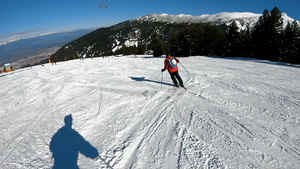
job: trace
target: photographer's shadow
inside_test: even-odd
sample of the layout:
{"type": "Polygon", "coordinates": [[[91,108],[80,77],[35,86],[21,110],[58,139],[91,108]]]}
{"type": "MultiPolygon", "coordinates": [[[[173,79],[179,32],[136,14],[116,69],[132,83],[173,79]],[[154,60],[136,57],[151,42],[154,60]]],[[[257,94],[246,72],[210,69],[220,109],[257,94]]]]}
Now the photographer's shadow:
{"type": "Polygon", "coordinates": [[[54,159],[54,164],[53,169],[79,169],[77,163],[79,152],[85,156],[89,158],[94,158],[92,159],[98,158],[99,154],[96,148],[94,147],[81,136],[78,132],[73,129],[72,128],[72,115],[69,115],[64,118],[65,124],[65,126],[64,126],[57,131],[52,138],[52,139],[50,143],[50,151],[52,152],[52,156],[54,159]]]}

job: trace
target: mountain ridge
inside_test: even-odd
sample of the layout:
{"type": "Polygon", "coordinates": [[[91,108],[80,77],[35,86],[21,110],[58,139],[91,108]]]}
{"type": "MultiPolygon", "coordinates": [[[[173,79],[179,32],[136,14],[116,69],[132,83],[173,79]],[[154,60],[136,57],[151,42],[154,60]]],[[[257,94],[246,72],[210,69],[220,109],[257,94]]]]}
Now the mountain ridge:
{"type": "MultiPolygon", "coordinates": [[[[248,12],[219,12],[221,13],[211,14],[196,15],[182,14],[174,15],[163,13],[150,14],[148,15],[142,16],[132,20],[143,21],[152,21],[159,22],[180,23],[222,23],[226,22],[235,21],[239,22],[240,20],[244,20],[245,22],[250,24],[250,26],[252,26],[257,22],[259,18],[263,14],[259,14],[248,12]]],[[[282,13],[282,17],[284,22],[284,27],[286,26],[288,22],[292,23],[295,19],[289,17],[286,13],[282,13]]],[[[298,23],[300,24],[299,20],[298,23]]]]}
{"type": "Polygon", "coordinates": [[[158,13],[146,15],[138,18],[135,20],[146,20],[144,19],[159,21],[159,19],[163,19],[164,21],[168,21],[168,19],[174,20],[182,22],[195,22],[195,23],[203,21],[212,22],[214,22],[221,19],[222,20],[226,19],[227,18],[237,19],[238,18],[252,18],[259,17],[262,15],[248,12],[220,12],[222,13],[218,13],[210,15],[211,14],[196,15],[182,14],[174,15],[163,13],[158,13]]]}
{"type": "MultiPolygon", "coordinates": [[[[143,45],[145,49],[147,45],[151,40],[151,35],[155,32],[161,35],[164,43],[166,42],[170,35],[183,29],[187,25],[195,23],[198,24],[209,24],[216,25],[225,29],[234,21],[240,30],[245,31],[249,28],[253,28],[262,14],[258,14],[247,12],[224,12],[211,15],[206,14],[198,16],[188,15],[187,14],[171,15],[164,13],[146,15],[117,24],[110,27],[98,29],[90,33],[67,44],[53,55],[55,60],[62,61],[77,58],[84,56],[87,57],[95,57],[99,56],[110,55],[116,51],[125,47],[136,47],[143,45]]],[[[284,22],[284,27],[290,22],[291,24],[294,20],[283,13],[281,14],[284,22]]]]}

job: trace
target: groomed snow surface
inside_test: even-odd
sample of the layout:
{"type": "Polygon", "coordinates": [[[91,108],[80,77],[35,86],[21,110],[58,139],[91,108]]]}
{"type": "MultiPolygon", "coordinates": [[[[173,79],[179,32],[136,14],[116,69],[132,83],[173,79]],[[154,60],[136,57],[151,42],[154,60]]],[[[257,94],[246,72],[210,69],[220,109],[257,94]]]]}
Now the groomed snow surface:
{"type": "Polygon", "coordinates": [[[47,64],[0,75],[1,86],[0,91],[0,169],[36,169],[57,167],[65,169],[69,165],[83,169],[111,168],[118,169],[136,168],[141,169],[157,168],[184,169],[234,168],[243,169],[253,168],[274,169],[298,169],[300,164],[300,66],[286,65],[260,60],[245,60],[237,58],[224,59],[213,57],[199,57],[180,58],[179,71],[187,89],[173,87],[168,72],[161,73],[164,58],[153,58],[149,56],[125,56],[121,57],[98,58],[60,62],[55,65],[47,64]]]}

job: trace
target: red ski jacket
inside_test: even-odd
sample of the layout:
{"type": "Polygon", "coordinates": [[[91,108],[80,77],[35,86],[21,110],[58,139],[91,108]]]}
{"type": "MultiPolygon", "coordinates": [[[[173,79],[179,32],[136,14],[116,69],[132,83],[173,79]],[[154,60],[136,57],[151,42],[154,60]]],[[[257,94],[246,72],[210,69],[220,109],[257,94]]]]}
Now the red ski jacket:
{"type": "MultiPolygon", "coordinates": [[[[167,68],[169,72],[169,73],[173,73],[177,71],[178,71],[178,66],[177,66],[174,68],[171,67],[169,61],[172,57],[172,56],[169,55],[169,57],[168,55],[164,61],[164,66],[163,70],[164,72],[167,68]]],[[[176,61],[178,64],[179,61],[180,60],[175,57],[173,57],[176,61]]]]}

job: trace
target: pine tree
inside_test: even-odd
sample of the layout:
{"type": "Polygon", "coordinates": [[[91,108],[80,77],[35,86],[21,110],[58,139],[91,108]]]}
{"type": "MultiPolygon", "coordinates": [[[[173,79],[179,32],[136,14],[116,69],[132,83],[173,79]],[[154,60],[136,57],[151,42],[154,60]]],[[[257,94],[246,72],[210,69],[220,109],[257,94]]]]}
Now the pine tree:
{"type": "Polygon", "coordinates": [[[300,27],[296,21],[292,22],[295,24],[293,24],[294,26],[295,36],[294,40],[295,46],[295,56],[292,60],[292,63],[299,64],[300,64],[300,27]]]}
{"type": "Polygon", "coordinates": [[[266,8],[254,27],[252,35],[252,43],[254,46],[254,51],[258,58],[264,59],[268,59],[266,55],[267,55],[268,52],[267,45],[268,44],[270,40],[268,37],[267,22],[269,14],[269,12],[266,8]]]}
{"type": "Polygon", "coordinates": [[[253,57],[253,45],[251,43],[252,35],[251,30],[249,25],[247,25],[247,29],[243,32],[241,34],[241,46],[240,50],[242,58],[243,57],[253,57]]]}
{"type": "Polygon", "coordinates": [[[170,47],[169,48],[172,53],[174,53],[175,56],[182,56],[187,57],[185,56],[190,56],[191,44],[192,37],[191,33],[193,28],[193,26],[187,26],[182,30],[172,35],[169,41],[170,45],[170,47]]]}
{"type": "Polygon", "coordinates": [[[216,55],[218,56],[222,56],[223,54],[223,49],[224,43],[226,39],[226,36],[224,31],[220,29],[220,27],[210,24],[208,24],[204,26],[204,33],[203,42],[204,48],[203,52],[205,55],[212,56],[216,55]]]}
{"type": "Polygon", "coordinates": [[[179,41],[179,51],[176,52],[180,53],[179,56],[185,56],[183,57],[190,56],[191,44],[192,37],[191,33],[193,28],[192,26],[189,26],[187,27],[178,33],[178,37],[177,37],[179,41]]]}
{"type": "Polygon", "coordinates": [[[175,33],[173,33],[170,37],[168,42],[169,46],[169,50],[176,56],[180,56],[179,51],[178,53],[178,49],[180,49],[179,45],[180,47],[180,45],[177,34],[175,33]]]}
{"type": "Polygon", "coordinates": [[[283,54],[280,61],[299,64],[300,62],[299,50],[300,48],[300,29],[298,24],[297,21],[293,21],[293,22],[291,25],[289,22],[283,34],[284,36],[283,54]]]}
{"type": "Polygon", "coordinates": [[[153,33],[151,37],[151,44],[153,51],[154,54],[153,54],[155,57],[163,55],[165,47],[161,37],[156,33],[153,33]]]}
{"type": "Polygon", "coordinates": [[[276,6],[270,13],[270,17],[269,21],[270,27],[270,39],[271,37],[270,49],[271,59],[277,61],[279,61],[282,54],[282,47],[283,43],[282,42],[283,20],[281,12],[276,6]]]}
{"type": "Polygon", "coordinates": [[[239,56],[241,55],[240,52],[241,37],[240,36],[239,29],[235,21],[233,21],[230,25],[227,32],[226,33],[226,43],[225,47],[226,51],[225,52],[225,56],[239,56]]]}
{"type": "Polygon", "coordinates": [[[204,55],[203,50],[203,46],[204,46],[203,44],[205,31],[204,33],[204,25],[202,24],[196,24],[192,30],[191,31],[191,36],[189,37],[190,41],[190,44],[191,48],[190,48],[192,56],[193,55],[204,55]]]}
{"type": "Polygon", "coordinates": [[[223,42],[225,38],[225,34],[224,33],[218,26],[209,24],[192,24],[187,26],[183,29],[171,35],[169,41],[170,46],[169,47],[170,50],[175,53],[176,56],[180,56],[201,55],[206,55],[210,56],[215,55],[222,55],[222,47],[224,42],[223,42]]]}
{"type": "Polygon", "coordinates": [[[269,11],[265,9],[262,15],[259,19],[254,28],[252,41],[254,46],[255,52],[258,56],[258,58],[273,60],[279,60],[279,58],[281,53],[282,37],[281,35],[283,27],[283,21],[280,10],[276,7],[269,13],[269,11]]]}
{"type": "Polygon", "coordinates": [[[277,34],[277,35],[282,33],[283,29],[283,20],[281,11],[276,7],[272,10],[271,9],[270,16],[270,28],[272,32],[272,33],[277,34]],[[275,30],[272,30],[273,29],[275,30]]]}

